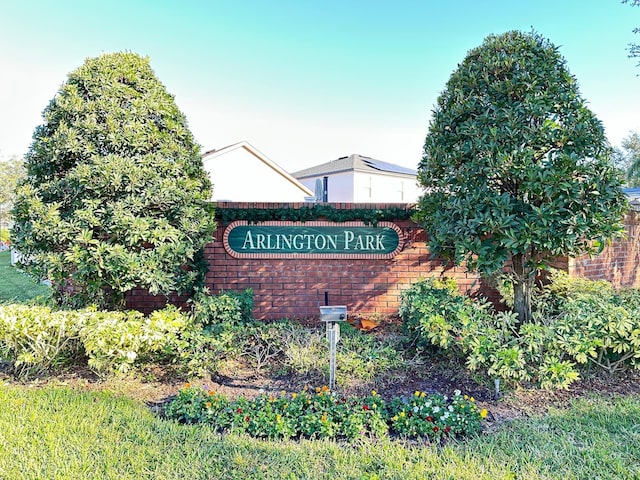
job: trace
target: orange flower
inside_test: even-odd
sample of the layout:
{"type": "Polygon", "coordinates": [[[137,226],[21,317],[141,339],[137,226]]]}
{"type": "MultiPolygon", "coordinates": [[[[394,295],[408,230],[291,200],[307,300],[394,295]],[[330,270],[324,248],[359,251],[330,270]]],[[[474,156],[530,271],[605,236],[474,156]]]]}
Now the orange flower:
{"type": "Polygon", "coordinates": [[[321,422],[326,423],[327,421],[326,413],[325,415],[324,412],[321,418],[321,422]]]}
{"type": "Polygon", "coordinates": [[[191,384],[192,383],[188,382],[185,384],[185,388],[191,388],[191,384]]]}
{"type": "Polygon", "coordinates": [[[207,402],[205,405],[207,409],[211,408],[211,402],[207,402]]]}

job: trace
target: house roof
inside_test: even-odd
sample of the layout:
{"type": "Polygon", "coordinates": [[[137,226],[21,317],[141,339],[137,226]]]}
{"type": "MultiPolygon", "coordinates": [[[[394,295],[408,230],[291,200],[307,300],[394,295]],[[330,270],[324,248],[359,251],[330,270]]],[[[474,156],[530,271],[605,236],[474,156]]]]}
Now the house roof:
{"type": "Polygon", "coordinates": [[[640,188],[627,188],[623,189],[624,192],[628,197],[630,205],[633,210],[640,211],[640,188]]]}
{"type": "Polygon", "coordinates": [[[226,146],[219,149],[215,149],[207,151],[202,154],[202,160],[212,159],[230,152],[234,150],[242,148],[262,162],[283,177],[302,191],[305,196],[312,196],[315,194],[272,160],[253,146],[248,141],[243,141],[226,146]]]}
{"type": "Polygon", "coordinates": [[[417,176],[416,170],[393,164],[357,154],[352,154],[345,157],[341,157],[335,160],[319,165],[298,171],[291,174],[296,178],[303,179],[325,175],[352,171],[376,173],[388,173],[405,176],[417,176]]]}

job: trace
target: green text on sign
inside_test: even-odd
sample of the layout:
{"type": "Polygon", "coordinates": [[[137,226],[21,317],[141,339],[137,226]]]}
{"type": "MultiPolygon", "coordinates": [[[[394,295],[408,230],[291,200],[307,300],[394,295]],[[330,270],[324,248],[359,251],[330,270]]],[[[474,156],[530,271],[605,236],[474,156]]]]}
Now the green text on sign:
{"type": "Polygon", "coordinates": [[[228,247],[234,252],[241,254],[361,254],[384,255],[393,253],[398,249],[400,240],[398,233],[395,229],[389,227],[353,226],[309,226],[251,225],[237,225],[230,229],[227,236],[228,247]]]}

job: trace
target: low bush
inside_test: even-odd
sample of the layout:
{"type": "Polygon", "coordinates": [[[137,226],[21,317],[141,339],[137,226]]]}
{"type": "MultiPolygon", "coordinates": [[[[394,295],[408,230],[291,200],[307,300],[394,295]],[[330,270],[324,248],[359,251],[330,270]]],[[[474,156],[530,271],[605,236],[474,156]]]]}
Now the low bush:
{"type": "Polygon", "coordinates": [[[74,310],[55,310],[46,306],[14,305],[0,305],[0,360],[10,363],[16,376],[22,378],[41,373],[53,367],[60,367],[86,361],[91,369],[100,374],[126,373],[136,366],[159,362],[175,364],[178,371],[186,375],[201,375],[215,371],[220,361],[230,356],[243,354],[248,348],[258,363],[255,368],[261,368],[271,357],[273,348],[264,346],[269,335],[275,339],[275,334],[262,331],[252,319],[253,293],[248,290],[241,293],[227,292],[214,297],[201,292],[195,300],[193,316],[182,313],[175,306],[168,306],[147,316],[135,311],[98,311],[93,308],[74,310]]]}
{"type": "Polygon", "coordinates": [[[130,370],[134,364],[171,359],[185,346],[181,341],[181,334],[188,325],[189,319],[172,306],[154,312],[147,317],[136,311],[118,312],[106,312],[93,309],[69,310],[54,310],[45,306],[13,305],[0,305],[0,357],[11,364],[16,377],[23,378],[44,372],[51,368],[59,368],[78,363],[86,359],[90,368],[99,373],[124,373],[130,370]]]}
{"type": "Polygon", "coordinates": [[[230,291],[224,291],[217,295],[211,295],[207,288],[203,288],[197,292],[191,300],[193,317],[199,323],[204,326],[207,326],[224,323],[235,323],[250,322],[253,318],[253,292],[250,288],[242,292],[230,291]]]}
{"type": "Polygon", "coordinates": [[[608,283],[569,277],[566,273],[557,271],[551,274],[550,283],[540,290],[534,300],[534,322],[519,323],[515,314],[508,312],[496,312],[484,301],[474,300],[459,294],[452,280],[429,279],[418,282],[403,293],[400,310],[404,327],[419,349],[436,349],[448,355],[463,359],[470,370],[481,370],[489,377],[515,382],[529,381],[546,388],[566,388],[580,376],[579,365],[594,365],[612,373],[623,368],[640,368],[640,293],[636,290],[614,291],[608,283]]]}
{"type": "Polygon", "coordinates": [[[45,306],[14,304],[0,305],[0,359],[12,364],[15,375],[23,379],[35,374],[41,373],[52,367],[62,367],[73,362],[80,353],[82,349],[81,331],[88,315],[87,311],[54,311],[49,307],[45,306]]]}
{"type": "Polygon", "coordinates": [[[180,350],[182,332],[188,327],[189,319],[174,306],[168,306],[163,309],[155,311],[146,318],[142,313],[134,311],[118,312],[104,312],[96,311],[89,315],[86,323],[81,330],[82,343],[88,359],[88,364],[94,371],[102,373],[127,373],[135,364],[172,359],[180,350]]]}
{"type": "Polygon", "coordinates": [[[212,426],[219,431],[245,432],[252,436],[272,439],[297,437],[316,438],[338,438],[355,439],[363,436],[384,437],[391,433],[404,437],[423,437],[438,439],[449,436],[458,437],[478,433],[481,428],[481,421],[486,415],[486,410],[479,410],[473,400],[457,391],[451,398],[436,394],[428,395],[424,392],[416,392],[412,399],[394,398],[388,405],[375,390],[365,397],[342,397],[330,391],[326,386],[311,392],[304,390],[300,392],[275,396],[263,394],[252,400],[241,398],[231,401],[216,392],[188,384],[164,410],[167,418],[186,423],[204,423],[212,426]]]}

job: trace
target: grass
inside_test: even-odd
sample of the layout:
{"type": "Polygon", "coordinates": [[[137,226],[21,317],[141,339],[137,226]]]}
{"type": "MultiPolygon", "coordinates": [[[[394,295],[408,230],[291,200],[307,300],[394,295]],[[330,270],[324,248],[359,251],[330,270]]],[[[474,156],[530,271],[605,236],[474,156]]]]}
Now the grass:
{"type": "Polygon", "coordinates": [[[48,296],[50,293],[50,288],[43,284],[36,282],[30,277],[14,268],[10,263],[10,251],[4,251],[0,253],[0,303],[6,303],[11,302],[20,303],[27,302],[34,299],[39,296],[48,296]]]}
{"type": "Polygon", "coordinates": [[[353,444],[341,444],[329,441],[265,441],[237,435],[220,435],[205,427],[181,425],[157,418],[141,403],[108,393],[76,391],[59,387],[38,388],[6,385],[0,388],[0,477],[7,480],[52,478],[69,479],[217,479],[274,478],[396,479],[565,479],[627,479],[640,478],[640,399],[632,397],[609,399],[598,397],[573,402],[570,409],[551,411],[547,416],[511,422],[493,433],[442,446],[386,440],[373,442],[366,440],[353,444]]]}

